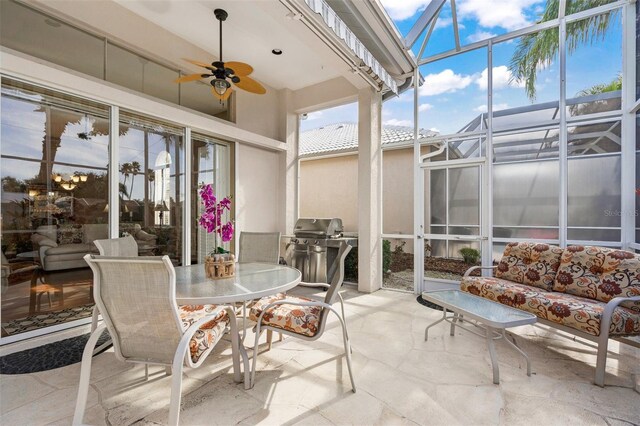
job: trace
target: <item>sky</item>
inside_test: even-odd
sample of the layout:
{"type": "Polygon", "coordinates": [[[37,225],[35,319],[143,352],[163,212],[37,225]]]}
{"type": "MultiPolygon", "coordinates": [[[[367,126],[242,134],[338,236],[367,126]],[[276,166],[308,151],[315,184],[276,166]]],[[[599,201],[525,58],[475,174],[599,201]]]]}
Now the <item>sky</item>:
{"type": "MultiPolygon", "coordinates": [[[[420,71],[426,82],[419,90],[419,127],[445,134],[456,133],[487,108],[488,67],[487,50],[483,48],[422,66],[420,71]]],[[[535,23],[546,5],[546,0],[457,0],[456,4],[459,25],[460,41],[463,45],[513,31],[535,23]]],[[[567,57],[567,96],[572,97],[582,90],[597,84],[612,82],[622,70],[622,27],[619,11],[604,38],[591,45],[581,45],[567,57]]],[[[527,97],[522,82],[513,81],[509,67],[512,56],[518,45],[519,38],[494,45],[493,60],[494,111],[529,105],[559,99],[559,66],[557,57],[537,73],[536,97],[533,101],[527,97]]],[[[381,0],[403,37],[407,34],[430,0],[381,0]]],[[[429,56],[453,49],[455,45],[450,2],[447,1],[439,16],[423,57],[429,56]]],[[[302,131],[338,122],[357,122],[357,103],[311,113],[300,123],[302,131]]],[[[383,124],[413,126],[413,89],[383,104],[383,124]]],[[[423,32],[413,49],[417,57],[424,36],[423,32]]]]}

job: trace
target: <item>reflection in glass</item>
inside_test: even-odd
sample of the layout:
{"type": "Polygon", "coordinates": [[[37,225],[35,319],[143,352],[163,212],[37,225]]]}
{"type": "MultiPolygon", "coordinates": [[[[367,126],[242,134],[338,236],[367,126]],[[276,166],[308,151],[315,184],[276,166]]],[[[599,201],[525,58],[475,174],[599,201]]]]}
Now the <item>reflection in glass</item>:
{"type": "Polygon", "coordinates": [[[109,132],[107,107],[64,95],[3,79],[1,124],[2,132],[1,168],[2,188],[2,298],[1,313],[3,338],[49,326],[90,317],[93,304],[92,291],[92,274],[83,259],[84,255],[97,252],[93,240],[108,237],[108,214],[106,210],[108,195],[108,148],[109,132]]]}
{"type": "MultiPolygon", "coordinates": [[[[203,211],[203,207],[199,195],[199,188],[205,184],[211,184],[215,194],[218,199],[231,195],[232,205],[232,211],[226,213],[230,217],[223,217],[223,223],[233,219],[235,212],[235,201],[232,197],[233,193],[232,186],[233,179],[231,171],[232,163],[232,147],[224,142],[202,135],[192,134],[192,156],[191,194],[192,212],[191,223],[192,228],[191,239],[192,264],[202,263],[205,257],[215,250],[215,240],[213,234],[209,234],[199,226],[198,220],[203,211]]],[[[223,243],[219,238],[218,243],[226,250],[231,250],[233,242],[223,243]]]]}
{"type": "Polygon", "coordinates": [[[119,188],[120,204],[119,208],[120,220],[120,235],[132,235],[137,241],[140,255],[168,255],[176,266],[182,264],[182,203],[184,199],[184,149],[182,131],[166,123],[160,123],[127,113],[121,113],[121,130],[119,160],[120,179],[119,188]]]}

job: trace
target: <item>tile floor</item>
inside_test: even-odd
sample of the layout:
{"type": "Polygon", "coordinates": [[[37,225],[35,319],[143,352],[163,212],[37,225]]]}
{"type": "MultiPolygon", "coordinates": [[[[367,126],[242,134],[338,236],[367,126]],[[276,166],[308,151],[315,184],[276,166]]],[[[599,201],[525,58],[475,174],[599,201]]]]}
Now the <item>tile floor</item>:
{"type": "MultiPolygon", "coordinates": [[[[598,424],[607,425],[640,424],[640,350],[613,342],[608,364],[606,382],[610,385],[603,389],[592,384],[595,361],[595,345],[542,326],[528,326],[514,329],[533,362],[533,375],[527,378],[525,362],[503,342],[497,344],[500,363],[501,385],[492,384],[490,362],[483,338],[461,330],[452,338],[445,323],[432,328],[428,343],[423,340],[424,325],[438,318],[441,313],[419,305],[411,294],[383,290],[372,294],[361,294],[349,289],[346,294],[348,324],[352,338],[354,366],[358,391],[352,394],[342,352],[341,334],[337,322],[332,320],[324,337],[314,343],[287,338],[259,356],[256,386],[249,391],[232,381],[229,342],[224,342],[202,368],[187,371],[183,384],[181,425],[244,424],[286,425],[301,424],[391,424],[469,425],[482,424],[598,424]]],[[[144,367],[121,364],[110,351],[95,357],[85,422],[96,425],[167,424],[170,380],[160,368],[153,369],[149,382],[144,382],[144,367]]],[[[70,424],[74,408],[80,366],[76,364],[56,370],[26,375],[0,377],[1,425],[70,424]]]]}

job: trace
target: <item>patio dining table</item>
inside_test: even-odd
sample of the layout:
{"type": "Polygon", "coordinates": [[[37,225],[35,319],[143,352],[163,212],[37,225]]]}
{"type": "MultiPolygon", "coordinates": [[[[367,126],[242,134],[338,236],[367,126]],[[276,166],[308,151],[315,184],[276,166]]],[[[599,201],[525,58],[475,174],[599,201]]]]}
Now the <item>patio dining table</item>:
{"type": "Polygon", "coordinates": [[[238,302],[244,302],[287,291],[298,285],[302,279],[300,271],[288,266],[265,263],[237,263],[236,267],[235,276],[227,278],[211,279],[206,277],[204,268],[202,264],[195,265],[175,267],[176,277],[176,300],[179,305],[210,304],[230,304],[238,302]]]}
{"type": "MultiPolygon", "coordinates": [[[[202,264],[195,265],[175,267],[176,279],[176,300],[178,305],[225,304],[243,303],[243,308],[246,306],[245,302],[286,291],[291,289],[299,284],[301,280],[301,271],[288,266],[265,263],[237,263],[234,277],[215,279],[207,278],[202,264]]],[[[245,367],[245,390],[252,387],[248,377],[248,357],[244,344],[240,344],[240,351],[245,367]]],[[[242,341],[246,333],[244,325],[246,314],[243,309],[243,328],[242,341]]]]}

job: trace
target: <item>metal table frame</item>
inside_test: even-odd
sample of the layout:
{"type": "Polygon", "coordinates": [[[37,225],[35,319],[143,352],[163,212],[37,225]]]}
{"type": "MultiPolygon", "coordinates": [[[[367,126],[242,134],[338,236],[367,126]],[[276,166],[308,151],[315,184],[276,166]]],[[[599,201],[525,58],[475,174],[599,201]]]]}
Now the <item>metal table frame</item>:
{"type": "MultiPolygon", "coordinates": [[[[527,376],[531,376],[531,363],[529,357],[518,345],[513,334],[505,329],[522,325],[532,324],[537,321],[537,317],[531,313],[529,318],[526,312],[519,311],[525,318],[517,321],[501,322],[495,322],[481,316],[474,312],[464,309],[435,297],[429,296],[441,292],[423,292],[422,298],[443,307],[443,317],[425,327],[425,341],[427,341],[429,328],[444,321],[450,323],[450,336],[455,336],[455,327],[459,327],[471,333],[486,339],[488,350],[490,355],[493,373],[493,384],[499,384],[499,368],[494,341],[502,338],[512,348],[523,356],[527,364],[527,376]],[[471,324],[474,328],[463,325],[464,321],[470,319],[469,324],[471,324]],[[474,329],[475,328],[485,331],[483,334],[474,329]]],[[[507,309],[514,309],[484,298],[465,293],[472,297],[476,297],[484,303],[496,304],[507,309]]],[[[448,291],[459,291],[457,290],[445,290],[448,291]]]]}

